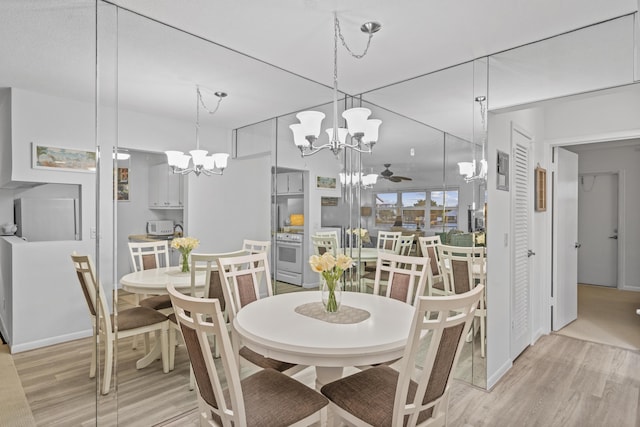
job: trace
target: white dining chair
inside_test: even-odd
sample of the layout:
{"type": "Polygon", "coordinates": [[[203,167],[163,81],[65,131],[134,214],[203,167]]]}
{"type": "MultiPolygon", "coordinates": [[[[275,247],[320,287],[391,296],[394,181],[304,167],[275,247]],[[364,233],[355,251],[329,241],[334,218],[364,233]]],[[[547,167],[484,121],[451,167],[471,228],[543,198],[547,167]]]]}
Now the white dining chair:
{"type": "MultiPolygon", "coordinates": [[[[228,320],[231,324],[234,318],[243,307],[261,298],[262,294],[260,290],[266,287],[267,291],[265,298],[274,296],[271,284],[271,277],[267,255],[265,252],[231,257],[222,257],[217,259],[218,272],[227,307],[228,320]],[[260,283],[263,278],[265,283],[260,283]]],[[[237,355],[262,368],[271,368],[289,375],[293,375],[307,366],[293,364],[266,357],[246,347],[241,346],[232,328],[232,339],[236,348],[238,348],[237,355]]]]}
{"type": "Polygon", "coordinates": [[[445,282],[441,268],[440,259],[438,251],[441,244],[440,236],[425,236],[417,238],[421,249],[422,256],[428,256],[430,261],[430,270],[428,278],[427,295],[447,295],[451,293],[450,290],[445,288],[445,282]]]}
{"type": "Polygon", "coordinates": [[[176,318],[185,342],[197,385],[197,396],[201,425],[220,426],[260,426],[293,425],[297,426],[318,425],[326,425],[326,408],[328,401],[321,394],[284,374],[271,369],[262,369],[244,378],[240,377],[240,367],[237,362],[218,299],[198,298],[181,294],[168,284],[168,291],[176,311],[176,318]],[[218,342],[220,349],[220,357],[216,358],[212,353],[210,345],[211,340],[218,342]],[[219,378],[224,377],[224,384],[219,378]]]}
{"type": "Polygon", "coordinates": [[[352,426],[446,426],[451,379],[463,347],[465,336],[471,325],[484,288],[479,286],[466,293],[443,297],[420,296],[416,301],[414,317],[403,356],[395,369],[383,364],[356,373],[325,385],[321,388],[321,392],[331,401],[329,411],[340,420],[334,420],[334,425],[342,425],[341,420],[352,426]],[[421,351],[427,337],[426,351],[421,351]]]}

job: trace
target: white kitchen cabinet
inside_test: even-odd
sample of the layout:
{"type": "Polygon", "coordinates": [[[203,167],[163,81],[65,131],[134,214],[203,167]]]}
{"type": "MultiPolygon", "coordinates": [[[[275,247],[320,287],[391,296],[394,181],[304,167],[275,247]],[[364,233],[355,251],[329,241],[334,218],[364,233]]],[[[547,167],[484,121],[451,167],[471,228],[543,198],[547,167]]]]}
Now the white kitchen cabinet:
{"type": "Polygon", "coordinates": [[[153,209],[179,209],[183,208],[183,175],[171,173],[169,168],[165,163],[149,167],[149,207],[153,209]]]}
{"type": "Polygon", "coordinates": [[[289,173],[281,173],[276,175],[276,188],[277,194],[303,194],[303,176],[302,172],[291,172],[289,173]]]}

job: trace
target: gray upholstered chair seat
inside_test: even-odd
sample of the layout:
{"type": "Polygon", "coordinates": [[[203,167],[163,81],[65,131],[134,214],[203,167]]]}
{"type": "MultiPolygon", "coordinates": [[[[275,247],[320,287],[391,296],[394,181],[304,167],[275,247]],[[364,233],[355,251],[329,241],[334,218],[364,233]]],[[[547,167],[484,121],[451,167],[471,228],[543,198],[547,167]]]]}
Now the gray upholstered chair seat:
{"type": "MultiPolygon", "coordinates": [[[[297,422],[320,410],[328,404],[328,400],[320,394],[292,378],[270,369],[264,369],[241,381],[246,414],[247,426],[287,426],[297,422]],[[287,405],[286,402],[295,402],[295,405],[287,405]]],[[[225,399],[229,402],[228,393],[225,389],[225,399]]]]}
{"type": "Polygon", "coordinates": [[[146,298],[140,301],[139,304],[141,307],[145,307],[150,308],[156,310],[160,310],[167,309],[172,307],[171,302],[169,295],[159,295],[146,298]]]}
{"type": "MultiPolygon", "coordinates": [[[[373,426],[380,427],[391,426],[394,402],[399,372],[385,365],[381,365],[365,370],[325,385],[320,391],[330,399],[333,403],[373,426]]],[[[411,380],[409,387],[408,396],[410,401],[414,398],[417,388],[417,384],[411,380]]],[[[431,416],[432,409],[428,409],[420,415],[418,424],[431,416]]]]}
{"type": "MultiPolygon", "coordinates": [[[[167,316],[149,308],[143,307],[136,307],[121,311],[117,314],[118,320],[117,322],[118,330],[122,331],[134,329],[159,323],[167,320],[167,316]]],[[[114,317],[111,314],[111,324],[115,326],[114,317]]]]}

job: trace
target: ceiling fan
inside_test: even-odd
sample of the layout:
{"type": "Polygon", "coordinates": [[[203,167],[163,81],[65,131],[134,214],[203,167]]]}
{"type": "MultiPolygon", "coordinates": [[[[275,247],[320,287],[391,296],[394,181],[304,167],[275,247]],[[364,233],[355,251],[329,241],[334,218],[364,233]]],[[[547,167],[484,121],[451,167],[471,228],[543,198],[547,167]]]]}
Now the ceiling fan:
{"type": "Polygon", "coordinates": [[[412,178],[402,176],[394,175],[393,171],[388,170],[391,165],[392,164],[384,164],[385,170],[380,173],[380,176],[382,179],[386,179],[392,182],[400,182],[404,180],[412,181],[412,178]]]}

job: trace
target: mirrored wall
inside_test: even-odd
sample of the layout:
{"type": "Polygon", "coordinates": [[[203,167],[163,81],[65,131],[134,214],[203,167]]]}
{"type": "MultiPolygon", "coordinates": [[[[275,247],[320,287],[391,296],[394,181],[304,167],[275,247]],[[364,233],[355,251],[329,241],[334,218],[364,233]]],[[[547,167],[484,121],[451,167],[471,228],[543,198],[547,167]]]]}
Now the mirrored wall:
{"type": "MultiPolygon", "coordinates": [[[[176,369],[165,374],[159,361],[137,370],[136,363],[145,353],[143,339],[134,349],[127,339],[114,348],[114,374],[110,394],[100,395],[97,381],[88,379],[92,347],[97,349],[98,376],[104,371],[104,342],[92,341],[89,316],[67,253],[74,250],[92,255],[116,324],[118,312],[135,304],[129,293],[123,290],[119,279],[130,271],[125,244],[131,235],[143,234],[148,220],[169,219],[201,238],[202,251],[219,252],[235,249],[239,243],[233,236],[273,239],[272,264],[276,281],[311,288],[318,283],[304,262],[297,276],[283,275],[277,259],[277,233],[300,231],[306,236],[323,229],[339,230],[343,245],[356,252],[360,245],[373,245],[378,231],[396,229],[415,236],[438,234],[477,247],[493,241],[486,233],[502,236],[509,224],[486,229],[488,211],[509,210],[504,199],[487,200],[495,190],[495,147],[486,135],[496,114],[557,105],[593,96],[597,90],[616,86],[620,92],[631,90],[638,68],[634,60],[636,22],[631,15],[354,96],[340,95],[340,111],[359,105],[372,109],[372,117],[381,119],[380,136],[372,154],[324,152],[301,158],[288,126],[296,121],[294,112],[312,108],[331,116],[330,89],[106,3],[77,0],[53,9],[40,2],[14,2],[12,21],[30,30],[33,40],[22,45],[33,62],[20,62],[16,51],[5,51],[25,76],[29,70],[48,70],[49,76],[62,79],[54,82],[55,92],[41,80],[21,80],[7,70],[0,70],[0,86],[11,89],[15,141],[11,143],[12,174],[1,194],[0,212],[10,220],[12,203],[24,186],[46,183],[81,185],[83,238],[72,246],[60,246],[41,257],[68,263],[68,270],[46,269],[47,278],[23,282],[48,284],[60,272],[58,296],[71,322],[55,322],[68,330],[49,332],[50,336],[31,338],[32,343],[60,343],[54,352],[61,370],[52,374],[61,381],[34,410],[46,405],[49,418],[62,397],[79,407],[74,420],[48,418],[51,423],[127,424],[138,420],[142,409],[147,424],[156,424],[192,411],[196,406],[195,393],[189,389],[189,371],[185,352],[176,352],[176,369]],[[202,179],[187,176],[181,184],[183,208],[161,210],[149,208],[151,168],[164,163],[164,149],[194,149],[195,84],[205,86],[206,103],[229,74],[246,75],[251,94],[264,93],[273,110],[267,117],[254,110],[248,96],[232,92],[219,112],[201,124],[208,151],[229,151],[234,155],[224,176],[202,179]],[[31,141],[97,152],[97,173],[34,170],[31,163],[31,141]],[[374,186],[345,185],[339,174],[378,174],[374,186]],[[63,64],[51,57],[53,42],[76,50],[76,62],[63,64]],[[277,86],[261,89],[255,75],[278,74],[277,86]],[[279,103],[278,93],[301,93],[294,109],[279,103]],[[84,69],[83,80],[65,81],[69,66],[84,69]],[[61,38],[54,40],[37,29],[58,27],[61,38]],[[460,162],[476,164],[469,176],[461,174],[460,162]],[[131,156],[127,162],[118,161],[114,154],[125,149],[131,156]],[[352,229],[366,229],[366,239],[353,239],[352,229]],[[481,174],[483,160],[489,164],[487,176],[481,174]],[[58,20],[44,25],[36,17],[58,20]]],[[[482,357],[479,332],[468,339],[456,376],[482,388],[499,362],[496,348],[508,348],[509,288],[499,286],[510,279],[491,259],[502,260],[505,254],[496,250],[488,259],[486,354],[482,357]]],[[[19,350],[21,328],[14,328],[8,337],[19,350]]],[[[367,278],[357,277],[351,288],[367,291],[367,278]]],[[[309,238],[304,238],[304,257],[313,252],[309,238]]],[[[0,29],[3,39],[12,40],[14,27],[6,26],[9,34],[0,29]]],[[[36,242],[27,243],[39,251],[48,250],[36,242]]],[[[28,332],[48,331],[41,323],[28,332]]],[[[20,307],[14,307],[11,322],[18,316],[20,307]]],[[[323,128],[331,127],[331,120],[324,119],[323,128]]]]}

